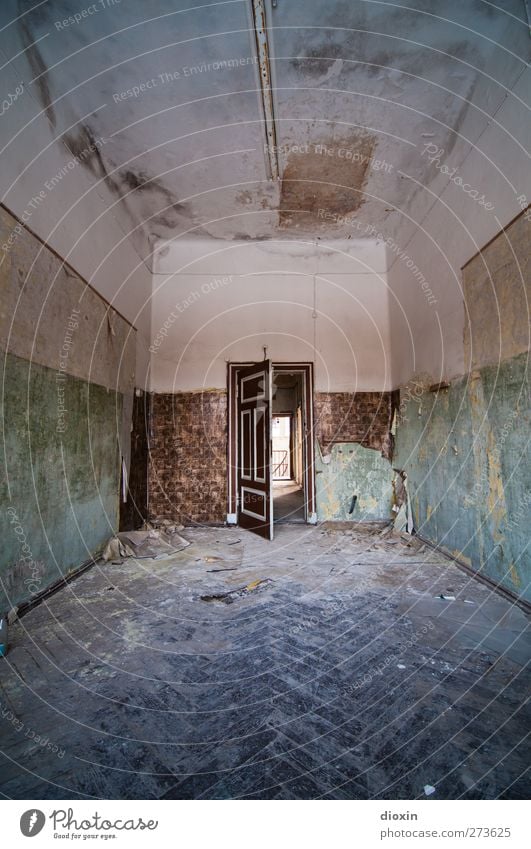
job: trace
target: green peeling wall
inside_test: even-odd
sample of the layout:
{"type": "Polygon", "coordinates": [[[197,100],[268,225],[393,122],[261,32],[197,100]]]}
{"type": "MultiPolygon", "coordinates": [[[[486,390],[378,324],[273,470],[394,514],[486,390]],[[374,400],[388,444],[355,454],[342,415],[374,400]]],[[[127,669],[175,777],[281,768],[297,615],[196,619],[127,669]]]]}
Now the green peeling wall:
{"type": "Polygon", "coordinates": [[[393,466],[406,470],[416,531],[430,541],[435,542],[479,572],[518,595],[531,600],[531,554],[529,544],[529,530],[531,518],[531,473],[529,443],[531,420],[529,388],[529,356],[527,352],[497,364],[481,367],[437,393],[426,392],[404,403],[398,428],[393,466]]]}
{"type": "Polygon", "coordinates": [[[341,443],[332,446],[325,463],[319,452],[315,462],[316,478],[317,516],[319,521],[389,521],[393,515],[392,511],[393,497],[393,472],[389,461],[382,456],[379,450],[364,447],[357,443],[341,443]],[[353,513],[349,514],[353,494],[358,497],[353,513]]]}
{"type": "Polygon", "coordinates": [[[117,423],[121,420],[122,394],[65,374],[64,386],[66,410],[63,433],[57,432],[58,418],[57,372],[7,353],[4,358],[3,390],[0,397],[3,429],[1,465],[2,475],[0,494],[0,531],[2,542],[0,565],[0,613],[29,599],[100,551],[108,538],[118,528],[120,468],[117,439],[117,423]]]}

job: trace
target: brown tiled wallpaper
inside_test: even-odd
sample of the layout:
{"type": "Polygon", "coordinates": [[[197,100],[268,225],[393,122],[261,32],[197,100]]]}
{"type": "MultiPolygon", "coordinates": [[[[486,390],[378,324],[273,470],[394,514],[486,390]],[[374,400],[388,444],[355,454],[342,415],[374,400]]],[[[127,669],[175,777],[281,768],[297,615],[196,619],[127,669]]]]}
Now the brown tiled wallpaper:
{"type": "Polygon", "coordinates": [[[390,431],[392,416],[392,392],[364,392],[352,393],[340,392],[328,393],[316,392],[314,398],[314,409],[316,436],[324,452],[330,444],[341,442],[355,442],[369,448],[380,450],[384,456],[390,458],[392,451],[392,438],[390,431]]]}
{"type": "Polygon", "coordinates": [[[154,394],[152,400],[149,476],[149,514],[151,518],[170,518],[183,523],[192,522],[224,522],[226,517],[227,463],[227,400],[225,392],[212,391],[200,393],[154,394]]]}
{"type": "MultiPolygon", "coordinates": [[[[227,509],[227,397],[224,391],[152,395],[151,410],[149,479],[149,503],[148,510],[150,518],[167,518],[184,523],[216,523],[225,521],[227,509]]],[[[392,438],[389,431],[392,412],[392,393],[315,393],[315,419],[316,435],[323,449],[335,442],[357,442],[367,447],[379,450],[388,458],[392,450],[392,438]]]]}

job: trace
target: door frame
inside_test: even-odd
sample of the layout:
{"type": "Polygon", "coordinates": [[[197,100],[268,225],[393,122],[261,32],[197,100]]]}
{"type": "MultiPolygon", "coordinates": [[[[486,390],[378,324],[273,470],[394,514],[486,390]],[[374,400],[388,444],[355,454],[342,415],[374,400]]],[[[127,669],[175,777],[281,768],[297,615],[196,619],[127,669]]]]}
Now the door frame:
{"type": "MultiPolygon", "coordinates": [[[[303,377],[303,449],[305,518],[306,524],[317,524],[316,506],[314,446],[313,377],[313,363],[282,363],[272,362],[273,379],[275,372],[301,373],[303,377]]],[[[228,426],[227,453],[227,524],[235,525],[238,521],[237,497],[238,453],[237,379],[238,370],[253,364],[249,362],[227,363],[228,426]]]]}

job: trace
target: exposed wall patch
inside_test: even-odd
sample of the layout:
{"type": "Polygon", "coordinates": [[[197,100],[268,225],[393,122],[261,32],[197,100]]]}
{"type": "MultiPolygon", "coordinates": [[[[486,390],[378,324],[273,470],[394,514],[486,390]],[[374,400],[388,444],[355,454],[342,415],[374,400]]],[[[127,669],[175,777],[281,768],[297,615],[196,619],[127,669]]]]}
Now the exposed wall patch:
{"type": "Polygon", "coordinates": [[[282,178],[279,212],[279,225],[283,228],[307,227],[313,216],[316,221],[320,210],[328,212],[327,222],[334,228],[334,217],[338,218],[358,210],[364,200],[364,190],[376,143],[374,137],[366,134],[358,134],[339,140],[327,138],[321,141],[285,148],[288,152],[282,178]]]}

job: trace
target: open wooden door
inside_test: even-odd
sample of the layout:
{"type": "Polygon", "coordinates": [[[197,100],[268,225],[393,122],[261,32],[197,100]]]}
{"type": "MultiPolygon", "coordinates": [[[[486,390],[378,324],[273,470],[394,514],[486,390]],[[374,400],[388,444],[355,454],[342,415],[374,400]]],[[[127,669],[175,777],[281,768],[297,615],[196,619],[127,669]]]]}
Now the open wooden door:
{"type": "Polygon", "coordinates": [[[238,455],[238,521],[241,527],[251,530],[267,539],[273,539],[273,521],[271,475],[271,414],[272,392],[272,369],[269,359],[238,370],[237,381],[239,450],[238,455]]]}

